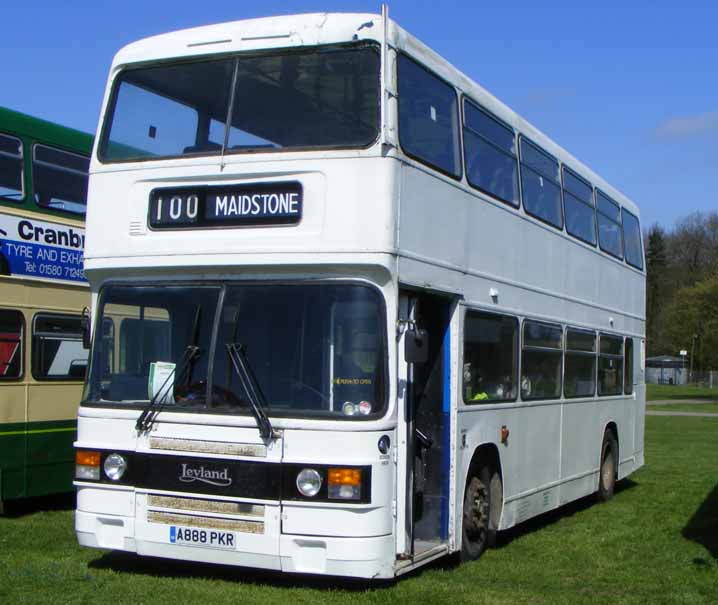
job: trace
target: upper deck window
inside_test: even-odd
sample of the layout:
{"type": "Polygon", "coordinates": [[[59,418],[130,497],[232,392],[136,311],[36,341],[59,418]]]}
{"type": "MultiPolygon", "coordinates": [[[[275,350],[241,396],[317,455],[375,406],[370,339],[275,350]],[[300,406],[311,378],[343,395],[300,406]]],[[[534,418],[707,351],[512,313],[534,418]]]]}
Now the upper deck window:
{"type": "Polygon", "coordinates": [[[639,269],[643,269],[643,259],[641,233],[638,218],[624,209],[622,210],[623,226],[623,234],[625,249],[625,259],[631,265],[639,269]]]}
{"type": "Polygon", "coordinates": [[[521,143],[521,176],[524,207],[527,213],[560,229],[563,225],[558,161],[541,149],[523,137],[521,143]]]}
{"type": "Polygon", "coordinates": [[[454,177],[460,177],[461,171],[457,97],[454,88],[406,56],[400,54],[398,63],[399,93],[399,135],[402,149],[409,155],[437,169],[454,177]]]}
{"type": "Polygon", "coordinates": [[[85,214],[87,201],[89,158],[44,145],[35,145],[33,149],[33,185],[36,203],[40,206],[76,214],[85,214]]]}
{"type": "Polygon", "coordinates": [[[377,139],[379,118],[379,53],[374,47],[362,46],[353,48],[333,47],[214,60],[195,61],[126,70],[117,77],[103,132],[99,155],[103,161],[127,161],[198,155],[218,155],[226,142],[226,153],[296,148],[338,148],[367,146],[377,139]],[[227,116],[231,119],[227,129],[227,116]]]}
{"type": "Polygon", "coordinates": [[[472,185],[518,208],[519,202],[518,168],[515,136],[513,130],[470,102],[464,101],[464,150],[468,182],[472,185]]]}
{"type": "Polygon", "coordinates": [[[20,201],[24,198],[23,187],[23,150],[22,141],[15,137],[3,134],[0,134],[0,198],[16,201],[20,201]]]}
{"type": "Polygon", "coordinates": [[[623,245],[621,229],[621,215],[620,206],[600,191],[597,191],[597,201],[599,242],[600,248],[604,251],[618,258],[623,258],[623,245]]]}
{"type": "Polygon", "coordinates": [[[564,166],[562,170],[563,184],[564,212],[567,232],[577,238],[592,245],[596,246],[596,221],[592,186],[569,169],[564,166]]]}

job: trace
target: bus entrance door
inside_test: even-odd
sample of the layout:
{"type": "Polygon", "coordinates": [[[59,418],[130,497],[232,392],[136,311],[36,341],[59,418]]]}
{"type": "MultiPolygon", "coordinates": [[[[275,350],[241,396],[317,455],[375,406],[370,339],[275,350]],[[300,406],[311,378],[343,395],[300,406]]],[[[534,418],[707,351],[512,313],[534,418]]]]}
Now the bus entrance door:
{"type": "Polygon", "coordinates": [[[426,332],[428,343],[428,354],[425,363],[407,363],[406,423],[407,427],[407,534],[412,558],[448,542],[450,455],[450,401],[449,326],[453,301],[449,298],[423,293],[410,293],[405,306],[409,310],[410,324],[426,332]]]}

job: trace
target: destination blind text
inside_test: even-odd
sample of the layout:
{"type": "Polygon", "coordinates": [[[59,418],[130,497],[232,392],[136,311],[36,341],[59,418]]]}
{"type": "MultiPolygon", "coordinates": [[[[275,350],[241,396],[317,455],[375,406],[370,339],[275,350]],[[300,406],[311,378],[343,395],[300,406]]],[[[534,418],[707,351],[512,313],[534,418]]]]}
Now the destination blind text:
{"type": "Polygon", "coordinates": [[[296,182],[228,187],[208,187],[192,189],[161,189],[151,192],[149,219],[150,227],[154,229],[173,229],[207,227],[227,227],[281,224],[295,224],[301,220],[303,205],[303,193],[301,185],[296,182]]]}

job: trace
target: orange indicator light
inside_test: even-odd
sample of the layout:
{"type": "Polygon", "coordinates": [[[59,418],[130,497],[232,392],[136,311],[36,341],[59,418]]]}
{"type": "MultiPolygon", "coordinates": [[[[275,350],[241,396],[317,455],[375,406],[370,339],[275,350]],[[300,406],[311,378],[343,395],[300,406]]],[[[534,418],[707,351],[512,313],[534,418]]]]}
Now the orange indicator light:
{"type": "Polygon", "coordinates": [[[90,466],[95,466],[99,467],[100,463],[100,452],[78,450],[75,453],[75,460],[77,465],[90,466]]]}
{"type": "Polygon", "coordinates": [[[360,486],[361,482],[361,469],[339,468],[330,468],[328,471],[328,485],[331,486],[345,485],[354,486],[360,486]]]}

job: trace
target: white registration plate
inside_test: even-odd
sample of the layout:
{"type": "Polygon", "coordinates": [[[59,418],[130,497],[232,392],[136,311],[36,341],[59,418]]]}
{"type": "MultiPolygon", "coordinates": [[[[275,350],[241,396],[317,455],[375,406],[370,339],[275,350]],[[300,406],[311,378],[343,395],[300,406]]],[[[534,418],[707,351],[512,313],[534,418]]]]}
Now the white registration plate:
{"type": "Polygon", "coordinates": [[[170,526],[169,531],[169,540],[171,544],[190,546],[197,546],[222,549],[232,550],[236,549],[237,542],[235,533],[216,530],[195,528],[176,526],[170,526]]]}

